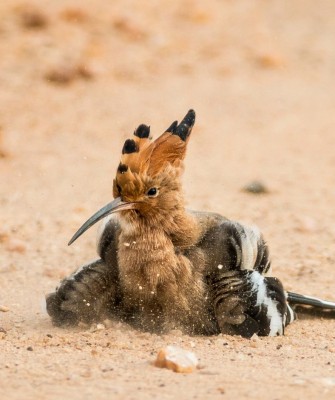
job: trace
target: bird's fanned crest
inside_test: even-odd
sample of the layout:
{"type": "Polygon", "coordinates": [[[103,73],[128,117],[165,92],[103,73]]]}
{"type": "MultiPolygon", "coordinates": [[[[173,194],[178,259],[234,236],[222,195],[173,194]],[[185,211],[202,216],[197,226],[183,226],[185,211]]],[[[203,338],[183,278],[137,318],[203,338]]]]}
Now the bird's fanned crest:
{"type": "Polygon", "coordinates": [[[159,137],[155,141],[151,141],[150,132],[150,127],[142,124],[135,130],[133,139],[127,139],[123,147],[121,161],[118,169],[117,174],[126,174],[139,173],[145,173],[151,176],[155,176],[169,163],[174,167],[178,168],[185,156],[187,144],[195,121],[195,112],[190,109],[180,124],[175,120],[168,129],[159,137]]]}

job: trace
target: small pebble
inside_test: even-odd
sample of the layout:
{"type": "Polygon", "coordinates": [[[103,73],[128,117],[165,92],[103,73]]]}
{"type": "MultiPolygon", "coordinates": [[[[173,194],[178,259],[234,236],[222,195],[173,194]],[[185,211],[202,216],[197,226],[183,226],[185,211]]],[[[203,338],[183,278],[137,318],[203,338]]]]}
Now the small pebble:
{"type": "Polygon", "coordinates": [[[44,28],[46,27],[48,23],[48,19],[45,14],[40,11],[29,6],[25,7],[27,8],[21,10],[20,15],[21,23],[24,28],[29,29],[39,29],[44,28]]]}
{"type": "Polygon", "coordinates": [[[255,333],[250,339],[250,347],[257,348],[259,345],[260,340],[258,336],[255,333]]]}
{"type": "Polygon", "coordinates": [[[7,307],[3,305],[0,305],[0,312],[7,312],[11,310],[7,307]]]}
{"type": "Polygon", "coordinates": [[[66,85],[72,82],[76,77],[76,73],[75,69],[71,68],[70,66],[64,65],[59,65],[49,70],[45,75],[45,79],[50,82],[61,85],[66,85]]]}
{"type": "Polygon", "coordinates": [[[251,193],[254,194],[261,194],[268,193],[269,191],[265,185],[262,182],[258,181],[253,181],[246,185],[242,190],[245,192],[251,193]]]}
{"type": "Polygon", "coordinates": [[[33,349],[30,345],[29,347],[27,347],[28,352],[29,351],[33,351],[33,349]]]}
{"type": "Polygon", "coordinates": [[[186,351],[176,346],[168,346],[164,349],[160,350],[154,363],[155,366],[161,368],[166,368],[178,373],[191,373],[197,368],[198,364],[198,360],[196,356],[193,352],[186,351]]]}

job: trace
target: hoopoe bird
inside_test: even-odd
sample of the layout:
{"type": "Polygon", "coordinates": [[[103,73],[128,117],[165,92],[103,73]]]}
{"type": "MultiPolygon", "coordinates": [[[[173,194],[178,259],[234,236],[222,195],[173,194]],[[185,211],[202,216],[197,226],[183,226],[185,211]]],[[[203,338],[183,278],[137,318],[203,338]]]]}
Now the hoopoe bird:
{"type": "Polygon", "coordinates": [[[270,268],[269,249],[259,230],[227,219],[216,213],[192,211],[185,208],[181,182],[183,163],[195,118],[195,112],[191,109],[179,124],[176,120],[157,140],[151,141],[149,126],[142,124],[135,130],[133,138],[125,141],[113,185],[113,200],[87,220],[68,243],[71,244],[90,227],[98,221],[104,219],[98,239],[98,260],[83,266],[62,281],[56,291],[46,296],[47,310],[55,325],[64,326],[76,324],[80,322],[91,323],[110,317],[124,321],[139,329],[157,333],[176,328],[193,335],[234,334],[249,338],[253,335],[272,336],[284,334],[285,327],[295,319],[295,314],[291,306],[298,304],[335,309],[335,304],[310,297],[284,291],[282,283],[276,278],[266,275],[270,268]]]}

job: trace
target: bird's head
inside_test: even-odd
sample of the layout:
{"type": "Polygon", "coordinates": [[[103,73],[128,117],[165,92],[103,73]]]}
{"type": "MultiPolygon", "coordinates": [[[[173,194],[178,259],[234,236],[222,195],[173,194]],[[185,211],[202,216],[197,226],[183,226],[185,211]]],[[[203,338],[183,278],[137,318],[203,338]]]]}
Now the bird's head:
{"type": "Polygon", "coordinates": [[[183,207],[183,199],[181,191],[180,178],[183,168],[183,160],[185,156],[187,144],[195,121],[195,114],[194,110],[190,110],[179,124],[176,120],[160,137],[152,141],[150,135],[150,127],[142,124],[135,131],[132,139],[127,139],[123,146],[121,160],[116,172],[116,176],[113,182],[113,190],[114,200],[98,211],[82,225],[69,242],[70,245],[91,226],[109,214],[117,212],[130,223],[139,218],[152,224],[162,223],[167,218],[171,218],[175,212],[183,207]]]}

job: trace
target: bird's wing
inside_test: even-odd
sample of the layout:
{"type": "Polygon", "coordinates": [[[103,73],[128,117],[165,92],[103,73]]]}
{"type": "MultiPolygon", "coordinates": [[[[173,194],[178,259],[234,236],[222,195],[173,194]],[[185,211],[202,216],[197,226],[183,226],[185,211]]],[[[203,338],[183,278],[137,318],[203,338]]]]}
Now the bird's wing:
{"type": "Polygon", "coordinates": [[[206,255],[207,263],[207,274],[215,273],[216,269],[231,270],[253,270],[257,271],[261,274],[266,274],[270,268],[270,260],[268,247],[262,235],[257,227],[253,226],[250,227],[227,219],[217,214],[207,213],[194,213],[201,227],[202,234],[197,246],[201,248],[206,255]]]}
{"type": "Polygon", "coordinates": [[[294,318],[294,314],[288,305],[283,287],[280,281],[275,278],[262,276],[258,271],[243,270],[241,271],[234,271],[218,272],[216,275],[209,278],[209,283],[210,291],[213,301],[214,312],[220,328],[221,332],[231,334],[236,334],[246,337],[251,337],[254,333],[263,336],[274,336],[283,334],[285,326],[291,322],[294,318]]]}
{"type": "Polygon", "coordinates": [[[117,265],[117,249],[118,237],[120,233],[120,227],[117,216],[112,215],[107,217],[103,220],[98,232],[97,243],[97,251],[102,260],[115,266],[117,265]]]}
{"type": "Polygon", "coordinates": [[[200,213],[195,215],[205,229],[202,237],[198,244],[205,254],[206,264],[205,278],[211,295],[213,308],[220,330],[225,333],[236,334],[249,337],[256,333],[260,335],[272,335],[283,334],[285,326],[294,318],[294,314],[288,305],[282,284],[278,279],[264,276],[270,268],[270,261],[268,248],[258,227],[249,227],[233,221],[228,220],[215,214],[200,213]]]}

